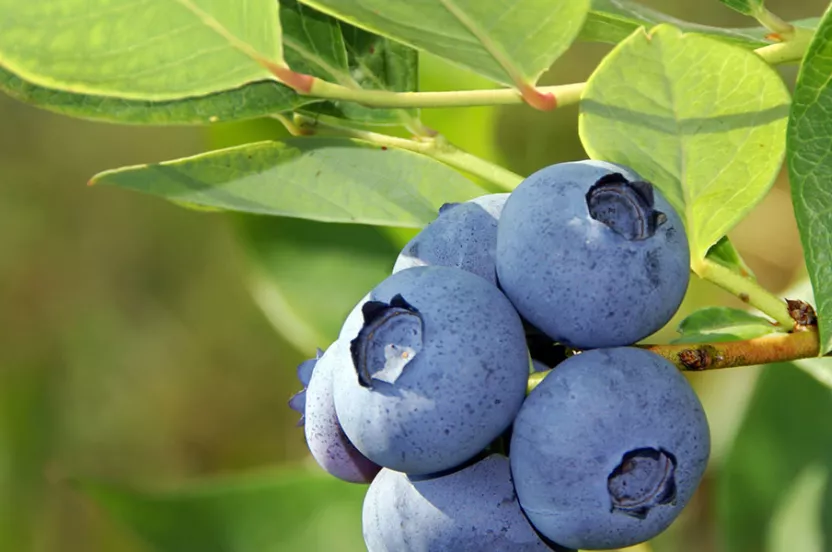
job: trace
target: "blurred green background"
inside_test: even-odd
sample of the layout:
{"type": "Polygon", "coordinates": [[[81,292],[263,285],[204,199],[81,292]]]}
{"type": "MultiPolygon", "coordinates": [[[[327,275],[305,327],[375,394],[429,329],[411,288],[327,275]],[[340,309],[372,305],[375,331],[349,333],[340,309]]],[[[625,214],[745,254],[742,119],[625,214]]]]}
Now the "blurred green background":
{"type": "MultiPolygon", "coordinates": [[[[194,129],[121,127],[70,119],[36,110],[0,95],[0,552],[150,552],[153,542],[167,550],[235,552],[270,550],[360,550],[360,487],[320,484],[286,400],[296,391],[295,365],[332,337],[338,319],[392,263],[405,232],[357,233],[379,245],[376,253],[351,248],[349,235],[336,247],[320,237],[333,231],[315,224],[248,219],[186,210],[150,197],[107,188],[89,188],[84,184],[98,170],[169,159],[236,143],[286,135],[274,120],[194,129]],[[268,494],[263,503],[218,503],[203,511],[186,493],[170,500],[147,497],[143,539],[73,484],[80,477],[138,487],[188,485],[201,478],[221,479],[204,492],[223,494],[227,488],[268,494]],[[334,311],[306,286],[304,250],[321,253],[316,279],[336,297],[334,311]],[[346,247],[350,258],[372,257],[372,268],[339,273],[346,247]],[[273,529],[259,540],[248,537],[258,521],[273,529]],[[269,290],[272,276],[282,283],[282,297],[269,290]],[[260,253],[265,261],[253,266],[247,252],[260,253]],[[163,536],[175,532],[181,542],[163,536]]],[[[518,105],[514,107],[423,111],[423,120],[463,148],[525,174],[551,163],[585,157],[577,138],[577,110],[574,106],[546,114],[518,105]]],[[[752,368],[691,376],[707,407],[714,438],[713,466],[693,503],[672,530],[654,544],[654,551],[755,550],[729,546],[720,527],[718,489],[723,462],[761,370],[752,368]]],[[[763,284],[779,294],[801,278],[802,255],[784,174],[765,201],[730,235],[763,284]]],[[[652,1],[646,4],[691,21],[724,26],[743,26],[755,23],[716,2],[652,1]]],[[[584,81],[609,47],[579,43],[544,76],[544,84],[584,81]]],[[[832,550],[816,543],[792,548],[791,534],[806,534],[799,514],[774,516],[771,527],[752,527],[768,550],[832,550]]],[[[482,87],[488,83],[424,56],[422,90],[482,87]]],[[[827,4],[819,0],[769,1],[768,7],[788,19],[820,15],[827,4]]],[[[704,304],[739,304],[707,284],[695,281],[679,317],[704,304]]],[[[823,406],[806,414],[819,428],[829,395],[807,376],[796,376],[796,393],[815,393],[823,406]]],[[[131,499],[95,488],[90,491],[115,512],[136,517],[131,499]]],[[[825,470],[804,473],[795,485],[796,467],[788,474],[788,488],[822,488],[825,470]]],[[[832,440],[799,417],[794,419],[827,455],[832,440]]],[[[745,439],[745,455],[758,456],[767,433],[757,441],[745,439]]],[[[677,318],[658,337],[671,339],[677,318]]],[[[791,85],[796,70],[787,67],[782,72],[791,85]]],[[[766,486],[767,472],[759,472],[760,484],[766,486]]]]}

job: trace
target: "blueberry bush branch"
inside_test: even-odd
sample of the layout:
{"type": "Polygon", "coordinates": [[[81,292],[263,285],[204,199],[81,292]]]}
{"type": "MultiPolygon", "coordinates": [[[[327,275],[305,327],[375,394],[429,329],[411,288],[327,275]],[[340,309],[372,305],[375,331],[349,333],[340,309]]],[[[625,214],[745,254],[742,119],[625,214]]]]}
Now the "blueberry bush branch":
{"type": "Polygon", "coordinates": [[[816,328],[801,330],[786,334],[772,334],[767,336],[746,340],[696,344],[679,344],[645,345],[642,347],[667,359],[683,371],[697,371],[766,364],[816,357],[819,353],[819,342],[816,328]]]}
{"type": "Polygon", "coordinates": [[[772,318],[785,329],[789,330],[794,326],[794,322],[789,313],[786,301],[777,297],[761,286],[754,280],[707,258],[692,264],[692,269],[699,277],[715,284],[738,297],[744,302],[758,309],[772,318]]]}
{"type": "MultiPolygon", "coordinates": [[[[745,340],[689,344],[646,344],[638,346],[661,356],[671,362],[681,371],[689,371],[694,372],[784,362],[817,357],[819,353],[819,342],[816,328],[812,327],[785,334],[772,334],[767,336],[745,340]]],[[[528,382],[528,392],[534,389],[546,378],[550,371],[531,373],[528,382]]]]}
{"type": "MultiPolygon", "coordinates": [[[[486,106],[524,104],[524,97],[515,90],[510,88],[428,92],[394,92],[349,88],[319,79],[314,79],[308,90],[299,90],[300,93],[320,98],[354,102],[371,107],[400,108],[411,107],[422,108],[486,106]]],[[[538,92],[554,96],[554,104],[550,107],[570,105],[578,102],[585,83],[576,83],[572,84],[538,87],[538,92]]]]}
{"type": "MultiPolygon", "coordinates": [[[[509,88],[428,92],[394,92],[348,87],[305,75],[294,73],[291,79],[286,80],[286,71],[282,68],[280,74],[276,76],[300,94],[330,100],[349,101],[370,107],[385,108],[431,108],[511,105],[521,104],[526,101],[524,95],[514,89],[509,88]],[[293,86],[297,82],[303,86],[293,86]]],[[[783,34],[783,41],[758,48],[754,51],[768,63],[774,65],[796,62],[801,59],[813,35],[809,30],[794,28],[794,33],[788,38],[783,34]]],[[[579,102],[586,83],[572,83],[570,84],[536,87],[537,92],[542,95],[552,95],[554,102],[537,103],[534,105],[546,105],[548,109],[575,104],[579,102]]]]}

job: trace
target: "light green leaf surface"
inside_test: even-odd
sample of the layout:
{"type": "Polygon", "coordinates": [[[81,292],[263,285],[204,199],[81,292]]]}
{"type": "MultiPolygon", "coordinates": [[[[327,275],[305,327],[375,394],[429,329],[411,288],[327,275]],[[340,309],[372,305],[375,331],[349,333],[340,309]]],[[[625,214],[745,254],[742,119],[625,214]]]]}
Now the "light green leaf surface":
{"type": "Polygon", "coordinates": [[[728,341],[749,339],[777,332],[776,328],[766,320],[742,310],[725,307],[707,307],[691,314],[682,321],[677,330],[682,336],[673,341],[676,343],[694,343],[728,341]]]}
{"type": "Polygon", "coordinates": [[[693,262],[697,261],[760,201],[774,182],[784,156],[786,119],[789,106],[788,92],[779,75],[752,52],[704,36],[685,34],[669,25],[661,25],[649,32],[639,30],[616,47],[604,60],[590,78],[581,105],[579,130],[582,142],[590,156],[631,166],[660,189],[685,220],[693,262]]]}
{"type": "Polygon", "coordinates": [[[79,484],[80,490],[93,499],[109,516],[130,529],[158,552],[283,552],[293,550],[316,552],[360,552],[364,550],[361,528],[361,506],[366,486],[345,483],[332,477],[298,471],[268,473],[230,477],[222,480],[206,480],[171,490],[129,489],[107,484],[84,482],[79,484]]]}
{"type": "Polygon", "coordinates": [[[352,0],[301,0],[302,2],[356,26],[432,53],[470,69],[497,82],[509,85],[533,84],[569,46],[582,27],[590,0],[503,0],[484,2],[475,0],[366,0],[359,2],[352,0]]]}
{"type": "Polygon", "coordinates": [[[737,11],[746,15],[752,15],[765,6],[763,0],[719,0],[725,5],[737,11]]]}
{"type": "MultiPolygon", "coordinates": [[[[789,364],[775,364],[766,367],[761,374],[744,419],[717,479],[716,511],[723,548],[732,552],[766,552],[773,543],[770,535],[777,530],[770,524],[774,522],[782,523],[783,508],[788,506],[795,485],[806,468],[817,465],[829,466],[832,461],[832,427],[828,422],[832,414],[832,393],[812,377],[789,364]]],[[[827,517],[823,529],[828,539],[832,525],[827,517]]],[[[794,547],[795,552],[803,549],[794,547]]]]}
{"type": "MultiPolygon", "coordinates": [[[[293,70],[310,75],[351,88],[377,89],[399,92],[416,90],[418,75],[418,55],[416,50],[377,35],[362,30],[317,11],[294,0],[282,0],[280,9],[286,60],[293,70]]],[[[417,109],[405,110],[369,108],[350,102],[332,102],[328,101],[315,104],[304,111],[308,113],[319,113],[365,124],[399,124],[419,114],[417,109]]]]}
{"type": "Polygon", "coordinates": [[[787,147],[788,162],[793,204],[818,311],[821,348],[821,354],[832,351],[832,194],[830,190],[830,175],[832,171],[832,86],[829,79],[832,74],[832,7],[826,13],[805,57],[796,85],[788,128],[787,147]]]}
{"type": "Polygon", "coordinates": [[[337,338],[343,321],[358,301],[371,289],[390,274],[399,249],[381,229],[371,226],[324,223],[281,217],[240,216],[236,221],[237,234],[253,268],[249,283],[255,300],[277,330],[297,348],[311,355],[317,347],[324,349],[337,338]]]}
{"type": "MultiPolygon", "coordinates": [[[[629,36],[640,27],[650,28],[661,23],[668,23],[689,33],[704,35],[748,48],[756,48],[772,43],[765,38],[771,31],[763,27],[733,28],[714,27],[682,20],[643,5],[635,0],[592,0],[591,9],[579,36],[581,40],[616,44],[629,36]]],[[[819,18],[809,18],[791,22],[795,26],[811,30],[819,24],[819,18]]]]}
{"type": "Polygon", "coordinates": [[[328,222],[344,222],[420,228],[434,219],[438,209],[443,203],[464,201],[483,194],[483,190],[449,167],[423,155],[393,148],[380,148],[357,140],[333,138],[301,138],[249,144],[158,164],[136,166],[104,172],[93,178],[91,184],[113,185],[162,197],[173,201],[248,213],[295,217],[328,222]]]}
{"type": "Polygon", "coordinates": [[[256,118],[279,112],[289,111],[317,101],[313,98],[298,95],[288,87],[273,81],[256,82],[238,88],[203,96],[164,101],[149,101],[90,95],[50,89],[28,83],[10,72],[0,68],[0,90],[20,101],[51,111],[72,117],[125,124],[160,125],[196,125],[256,118]]]}
{"type": "Polygon", "coordinates": [[[143,100],[169,100],[221,91],[271,77],[270,72],[253,58],[260,57],[277,64],[283,64],[277,3],[273,0],[74,0],[22,2],[17,0],[0,0],[0,66],[37,86],[77,93],[143,100]]]}

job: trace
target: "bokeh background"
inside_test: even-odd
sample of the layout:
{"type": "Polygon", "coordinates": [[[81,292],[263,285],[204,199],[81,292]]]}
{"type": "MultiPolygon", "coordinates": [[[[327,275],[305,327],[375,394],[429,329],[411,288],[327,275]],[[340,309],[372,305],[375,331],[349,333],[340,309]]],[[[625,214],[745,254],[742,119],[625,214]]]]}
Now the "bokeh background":
{"type": "MultiPolygon", "coordinates": [[[[295,310],[272,309],[257,283],[264,269],[253,272],[246,229],[270,222],[186,210],[154,198],[115,189],[86,187],[87,180],[98,171],[130,164],[160,161],[251,140],[286,136],[275,120],[201,128],[126,127],[75,120],[34,109],[0,95],[0,552],[149,552],[155,549],[79,489],[78,478],[137,486],[188,485],[203,478],[268,477],[276,469],[316,473],[286,400],[298,389],[294,366],[315,351],[310,341],[319,335],[298,328],[297,316],[336,319],[346,312],[331,312],[304,286],[286,291],[295,310]]],[[[520,106],[423,111],[423,120],[461,147],[525,174],[552,163],[585,157],[577,137],[577,109],[573,106],[545,114],[520,106]]],[[[707,407],[715,441],[712,468],[693,504],[670,532],[653,544],[656,551],[728,550],[721,536],[714,491],[724,459],[760,370],[749,368],[691,376],[707,407]]],[[[784,174],[766,199],[730,236],[763,284],[779,294],[802,279],[802,255],[784,174]]],[[[314,498],[313,513],[285,528],[286,538],[268,550],[360,550],[360,490],[349,489],[335,499],[300,485],[282,490],[283,500],[271,501],[266,511],[279,526],[298,505],[314,498]]],[[[285,240],[266,270],[282,271],[282,281],[302,282],[296,263],[307,245],[299,235],[316,236],[315,228],[289,223],[259,232],[262,247],[285,240]]],[[[211,535],[210,518],[187,512],[167,516],[168,524],[182,526],[182,550],[243,552],[229,534],[211,535]]],[[[724,26],[753,26],[754,22],[715,2],[651,1],[649,5],[691,21],[724,26]]],[[[585,80],[609,47],[578,43],[544,78],[545,85],[585,80]]],[[[478,79],[427,56],[422,59],[422,90],[489,86],[478,79]]],[[[679,317],[704,304],[740,305],[722,291],[695,280],[679,317]]],[[[821,14],[827,3],[820,0],[770,0],[769,9],[789,20],[821,14]]],[[[343,285],[342,275],[333,271],[324,283],[337,290],[343,285]]],[[[393,262],[396,250],[383,240],[378,253],[393,262]]],[[[678,317],[657,337],[672,338],[678,317]]],[[[384,239],[404,240],[408,233],[390,232],[384,239]]],[[[796,69],[782,70],[791,86],[796,69]]],[[[376,278],[377,274],[358,271],[354,278],[376,278]]],[[[333,332],[325,325],[319,337],[328,339],[333,332]]],[[[359,299],[351,288],[347,304],[359,299]]]]}

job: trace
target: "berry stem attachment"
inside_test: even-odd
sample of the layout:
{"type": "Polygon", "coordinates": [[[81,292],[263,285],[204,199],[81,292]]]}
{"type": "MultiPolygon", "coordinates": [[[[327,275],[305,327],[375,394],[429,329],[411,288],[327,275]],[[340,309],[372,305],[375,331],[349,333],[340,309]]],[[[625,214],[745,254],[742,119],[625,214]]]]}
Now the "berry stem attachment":
{"type": "Polygon", "coordinates": [[[785,329],[790,330],[794,327],[795,323],[790,314],[786,301],[777,297],[753,280],[709,259],[706,258],[692,264],[691,268],[697,276],[713,283],[733,294],[745,302],[758,309],[775,320],[781,326],[785,329]]]}
{"type": "Polygon", "coordinates": [[[349,127],[337,127],[296,114],[294,124],[304,134],[321,134],[355,138],[386,147],[394,147],[427,155],[443,163],[492,183],[504,190],[511,191],[523,180],[521,176],[493,163],[459,149],[440,135],[412,140],[349,127]]]}
{"type": "MultiPolygon", "coordinates": [[[[807,358],[816,358],[819,354],[819,339],[816,327],[810,327],[790,333],[778,333],[747,340],[705,343],[669,344],[645,344],[636,346],[650,351],[661,356],[671,362],[681,371],[690,371],[695,372],[745,366],[749,366],[797,360],[807,358]]],[[[544,372],[536,372],[530,375],[527,386],[527,392],[531,392],[552,370],[544,372]]]]}

